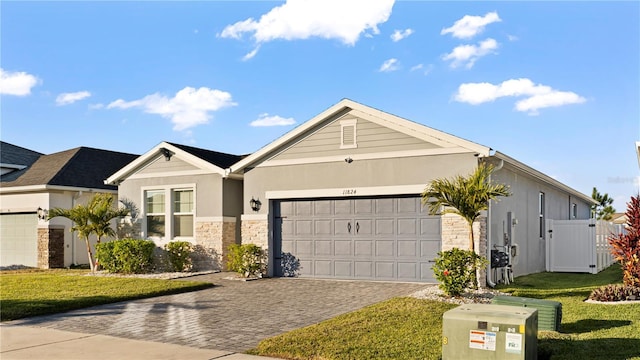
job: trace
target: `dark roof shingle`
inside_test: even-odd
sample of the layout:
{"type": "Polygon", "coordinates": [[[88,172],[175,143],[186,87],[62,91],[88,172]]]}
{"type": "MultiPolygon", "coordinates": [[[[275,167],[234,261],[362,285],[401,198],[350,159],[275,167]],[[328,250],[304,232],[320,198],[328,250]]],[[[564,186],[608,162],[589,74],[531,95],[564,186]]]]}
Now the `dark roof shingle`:
{"type": "Polygon", "coordinates": [[[193,155],[217,166],[223,169],[230,167],[233,164],[239,161],[242,157],[242,156],[218,152],[184,145],[166,142],[169,144],[189,153],[193,155]]]}

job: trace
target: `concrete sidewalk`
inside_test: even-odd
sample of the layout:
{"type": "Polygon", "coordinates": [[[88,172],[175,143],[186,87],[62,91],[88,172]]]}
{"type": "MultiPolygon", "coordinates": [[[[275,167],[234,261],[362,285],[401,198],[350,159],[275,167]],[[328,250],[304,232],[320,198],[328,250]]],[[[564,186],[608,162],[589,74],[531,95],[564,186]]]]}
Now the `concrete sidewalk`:
{"type": "Polygon", "coordinates": [[[150,360],[179,360],[183,359],[198,360],[210,360],[214,359],[227,360],[265,360],[269,358],[218,350],[200,349],[179,345],[127,339],[109,336],[79,333],[43,328],[2,324],[0,328],[0,359],[5,360],[22,359],[37,360],[41,359],[58,360],[119,360],[123,359],[150,360]]]}

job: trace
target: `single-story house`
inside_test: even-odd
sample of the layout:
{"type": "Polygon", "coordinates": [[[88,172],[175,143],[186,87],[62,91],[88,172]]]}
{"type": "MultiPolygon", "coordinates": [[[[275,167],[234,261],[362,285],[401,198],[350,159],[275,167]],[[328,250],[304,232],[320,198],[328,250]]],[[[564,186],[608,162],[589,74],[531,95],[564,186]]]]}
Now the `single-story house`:
{"type": "Polygon", "coordinates": [[[20,265],[45,268],[67,267],[73,264],[88,264],[88,259],[84,240],[78,239],[75,233],[68,231],[73,224],[66,218],[56,218],[46,222],[47,211],[53,207],[70,208],[78,204],[85,204],[95,193],[110,193],[117,197],[117,186],[104,184],[104,179],[135,159],[136,155],[85,147],[81,147],[52,154],[46,155],[5,142],[0,142],[0,160],[2,171],[0,178],[0,266],[20,265]]]}
{"type": "Polygon", "coordinates": [[[283,269],[283,257],[299,261],[300,276],[318,278],[434,282],[432,267],[437,252],[455,247],[467,248],[468,244],[467,224],[460,218],[452,215],[430,215],[421,203],[420,195],[431,180],[469,174],[483,161],[496,165],[493,180],[510,185],[513,196],[491,203],[488,211],[476,224],[476,249],[481,255],[491,256],[491,250],[503,249],[509,256],[515,275],[545,271],[545,220],[589,219],[593,199],[504,154],[475,143],[352,101],[344,99],[256,152],[244,157],[220,153],[163,142],[107,179],[108,184],[119,186],[119,195],[133,200],[142,210],[140,235],[161,243],[181,238],[209,248],[221,262],[228,243],[255,243],[268,251],[268,276],[280,276],[292,269],[283,269]],[[159,232],[153,225],[158,223],[165,224],[159,232]]]}
{"type": "Polygon", "coordinates": [[[231,173],[244,176],[244,209],[242,217],[242,241],[255,243],[269,249],[269,274],[282,274],[279,258],[288,252],[300,261],[303,277],[434,282],[432,265],[438,251],[455,247],[468,248],[467,224],[459,217],[451,215],[429,215],[421,203],[420,194],[432,179],[471,174],[481,161],[496,165],[493,180],[510,186],[513,196],[491,203],[486,215],[477,225],[476,248],[480,254],[490,256],[489,250],[504,244],[505,237],[509,236],[514,275],[545,271],[545,220],[589,219],[592,198],[504,154],[472,142],[352,101],[345,99],[232,166],[231,173]],[[264,205],[254,212],[247,199],[259,199],[264,205]]]}
{"type": "Polygon", "coordinates": [[[199,148],[166,142],[162,142],[106,179],[106,183],[118,187],[119,198],[132,204],[141,211],[139,218],[131,219],[136,236],[154,240],[159,247],[171,241],[190,241],[195,245],[198,255],[194,264],[195,269],[223,268],[221,262],[228,245],[240,241],[240,229],[238,225],[242,211],[243,188],[242,175],[230,174],[228,169],[231,165],[241,160],[241,156],[212,151],[199,148]]]}

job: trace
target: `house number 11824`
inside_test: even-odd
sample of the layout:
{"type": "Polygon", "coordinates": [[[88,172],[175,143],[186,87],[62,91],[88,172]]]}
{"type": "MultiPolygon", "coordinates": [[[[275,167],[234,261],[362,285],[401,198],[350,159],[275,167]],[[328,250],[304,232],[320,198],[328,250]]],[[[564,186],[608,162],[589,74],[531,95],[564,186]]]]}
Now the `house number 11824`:
{"type": "Polygon", "coordinates": [[[356,189],[344,189],[342,192],[343,195],[355,195],[356,193],[356,189]]]}

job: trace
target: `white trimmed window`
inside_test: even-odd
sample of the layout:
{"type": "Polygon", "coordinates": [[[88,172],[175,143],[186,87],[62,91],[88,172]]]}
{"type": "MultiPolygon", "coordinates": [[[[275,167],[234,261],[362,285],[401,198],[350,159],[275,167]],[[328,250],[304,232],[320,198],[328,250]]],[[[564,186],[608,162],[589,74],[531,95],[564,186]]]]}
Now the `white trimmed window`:
{"type": "Polygon", "coordinates": [[[145,201],[146,223],[146,236],[151,237],[165,237],[165,190],[151,190],[145,192],[145,201]]]}
{"type": "Polygon", "coordinates": [[[356,127],[357,123],[357,119],[351,119],[349,120],[344,120],[340,121],[341,129],[341,144],[340,148],[342,149],[353,148],[357,148],[357,129],[356,127]]]}
{"type": "Polygon", "coordinates": [[[194,207],[193,194],[193,190],[189,189],[183,189],[179,190],[174,190],[173,193],[173,237],[193,237],[194,221],[194,216],[193,211],[194,207]]]}
{"type": "Polygon", "coordinates": [[[195,199],[194,188],[182,185],[181,187],[171,188],[153,188],[144,191],[145,227],[145,237],[156,238],[168,241],[177,238],[187,239],[194,237],[195,199]]]}

